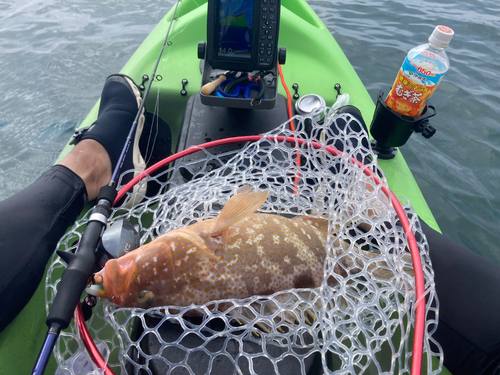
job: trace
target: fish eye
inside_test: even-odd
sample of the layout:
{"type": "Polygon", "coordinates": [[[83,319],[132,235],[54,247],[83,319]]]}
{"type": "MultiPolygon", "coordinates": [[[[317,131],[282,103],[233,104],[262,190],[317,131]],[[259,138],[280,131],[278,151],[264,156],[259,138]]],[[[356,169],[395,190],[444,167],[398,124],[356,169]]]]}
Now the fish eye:
{"type": "Polygon", "coordinates": [[[154,294],[152,291],[146,290],[142,290],[144,291],[139,292],[137,299],[137,300],[140,304],[145,306],[149,306],[153,303],[154,299],[154,294]]]}

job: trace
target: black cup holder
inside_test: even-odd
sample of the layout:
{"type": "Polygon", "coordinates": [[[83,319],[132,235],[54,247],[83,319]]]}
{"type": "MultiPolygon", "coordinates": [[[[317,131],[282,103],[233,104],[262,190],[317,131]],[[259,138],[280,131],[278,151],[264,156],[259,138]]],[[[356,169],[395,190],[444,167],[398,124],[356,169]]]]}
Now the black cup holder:
{"type": "Polygon", "coordinates": [[[393,159],[397,153],[396,147],[403,146],[407,141],[413,132],[421,133],[426,138],[432,137],[437,130],[431,126],[428,119],[436,115],[435,107],[427,103],[422,114],[417,117],[413,117],[402,115],[388,107],[382,98],[384,93],[380,91],[378,96],[378,100],[372,122],[370,128],[370,132],[374,140],[371,142],[373,151],[382,159],[393,159]]]}

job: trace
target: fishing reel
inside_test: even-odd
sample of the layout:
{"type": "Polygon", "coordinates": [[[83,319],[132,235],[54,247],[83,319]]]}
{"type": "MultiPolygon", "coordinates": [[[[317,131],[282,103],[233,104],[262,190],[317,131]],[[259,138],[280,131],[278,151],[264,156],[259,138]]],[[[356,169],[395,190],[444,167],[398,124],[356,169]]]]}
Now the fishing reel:
{"type": "Polygon", "coordinates": [[[118,219],[111,226],[104,231],[102,238],[98,246],[96,256],[96,262],[94,268],[94,272],[97,272],[101,270],[109,259],[116,259],[137,248],[140,246],[140,233],[138,225],[133,225],[126,219],[118,219]]]}
{"type": "MultiPolygon", "coordinates": [[[[133,250],[137,249],[140,245],[140,233],[139,226],[131,224],[127,219],[118,219],[110,227],[105,230],[98,245],[96,255],[96,262],[93,271],[95,273],[103,269],[108,260],[118,258],[133,250]]],[[[91,295],[87,295],[82,304],[82,312],[85,320],[87,321],[92,316],[92,309],[97,303],[97,297],[91,295]]]]}

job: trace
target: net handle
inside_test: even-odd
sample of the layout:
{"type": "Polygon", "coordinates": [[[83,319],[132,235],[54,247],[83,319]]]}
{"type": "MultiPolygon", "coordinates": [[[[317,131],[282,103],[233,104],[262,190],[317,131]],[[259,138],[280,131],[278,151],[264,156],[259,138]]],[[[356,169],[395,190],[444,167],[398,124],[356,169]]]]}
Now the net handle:
{"type": "MultiPolygon", "coordinates": [[[[416,375],[421,374],[421,370],[423,355],[423,344],[425,329],[425,290],[422,263],[417,242],[404,209],[399,201],[386,184],[382,182],[374,172],[355,158],[351,158],[351,162],[363,170],[364,174],[372,178],[377,185],[382,185],[381,190],[390,199],[404,230],[410,250],[415,276],[416,300],[416,311],[411,374],[416,375]]],[[[317,142],[305,140],[295,137],[256,135],[258,136],[244,136],[227,138],[209,142],[183,150],[160,161],[142,172],[121,188],[114,203],[115,204],[135,185],[143,179],[168,164],[181,158],[202,150],[224,145],[245,142],[254,142],[264,139],[271,141],[310,146],[316,149],[324,149],[333,155],[339,156],[343,153],[334,147],[329,146],[325,147],[317,142]]],[[[95,364],[108,375],[114,375],[94,343],[86,325],[80,303],[75,310],[75,322],[83,342],[95,364]]]]}

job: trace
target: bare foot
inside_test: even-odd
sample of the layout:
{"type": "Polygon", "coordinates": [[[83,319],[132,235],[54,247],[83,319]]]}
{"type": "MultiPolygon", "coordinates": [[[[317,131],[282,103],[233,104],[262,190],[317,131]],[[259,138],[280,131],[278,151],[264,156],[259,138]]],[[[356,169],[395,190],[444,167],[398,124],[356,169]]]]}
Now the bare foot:
{"type": "Polygon", "coordinates": [[[112,176],[111,161],[105,148],[98,142],[91,139],[85,139],[80,142],[61,160],[59,164],[63,165],[70,169],[83,179],[85,184],[88,196],[90,201],[95,199],[98,195],[100,188],[108,184],[112,176]]]}

